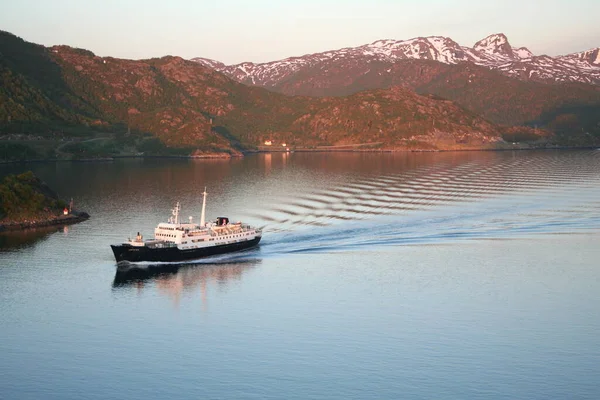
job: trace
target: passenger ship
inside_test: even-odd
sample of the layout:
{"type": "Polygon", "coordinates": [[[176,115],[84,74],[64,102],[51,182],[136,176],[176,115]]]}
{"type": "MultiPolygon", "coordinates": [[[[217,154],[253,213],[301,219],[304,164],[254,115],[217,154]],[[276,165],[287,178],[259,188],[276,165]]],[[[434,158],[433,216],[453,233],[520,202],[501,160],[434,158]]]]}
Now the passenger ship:
{"type": "Polygon", "coordinates": [[[205,189],[203,196],[201,219],[199,224],[194,224],[191,216],[188,223],[180,223],[180,206],[178,202],[172,211],[172,215],[166,223],[159,223],[154,232],[154,239],[144,240],[139,231],[134,239],[129,239],[121,245],[111,245],[116,261],[141,262],[174,262],[194,259],[243,250],[255,246],[260,242],[262,235],[261,230],[240,222],[232,223],[225,217],[219,217],[213,222],[205,222],[206,198],[207,194],[205,189]]]}

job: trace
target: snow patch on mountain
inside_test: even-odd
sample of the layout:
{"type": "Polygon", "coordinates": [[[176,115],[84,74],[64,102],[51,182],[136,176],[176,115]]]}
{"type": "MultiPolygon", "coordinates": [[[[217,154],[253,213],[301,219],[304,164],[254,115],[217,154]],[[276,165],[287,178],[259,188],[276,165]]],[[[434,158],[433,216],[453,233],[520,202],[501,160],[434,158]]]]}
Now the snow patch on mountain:
{"type": "Polygon", "coordinates": [[[214,60],[201,57],[195,57],[197,58],[192,58],[191,61],[194,61],[200,64],[213,69],[217,69],[217,70],[225,67],[225,64],[221,62],[214,60]]]}
{"type": "Polygon", "coordinates": [[[513,49],[513,55],[515,58],[522,59],[528,59],[533,57],[533,53],[528,49],[526,47],[522,47],[517,49],[513,49]]]}
{"type": "Polygon", "coordinates": [[[600,65],[600,48],[594,48],[596,49],[591,49],[583,52],[577,53],[563,57],[570,57],[582,62],[586,62],[592,65],[600,65]]]}

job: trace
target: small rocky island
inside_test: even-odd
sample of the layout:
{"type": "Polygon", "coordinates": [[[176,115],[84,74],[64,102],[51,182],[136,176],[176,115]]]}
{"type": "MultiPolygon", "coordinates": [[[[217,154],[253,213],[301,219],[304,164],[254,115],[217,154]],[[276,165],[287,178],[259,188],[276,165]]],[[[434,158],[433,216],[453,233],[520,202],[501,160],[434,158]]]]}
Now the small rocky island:
{"type": "Polygon", "coordinates": [[[7,175],[0,183],[0,232],[58,225],[66,225],[84,221],[90,217],[87,213],[74,210],[72,205],[62,200],[43,182],[30,171],[17,175],[7,175]]]}

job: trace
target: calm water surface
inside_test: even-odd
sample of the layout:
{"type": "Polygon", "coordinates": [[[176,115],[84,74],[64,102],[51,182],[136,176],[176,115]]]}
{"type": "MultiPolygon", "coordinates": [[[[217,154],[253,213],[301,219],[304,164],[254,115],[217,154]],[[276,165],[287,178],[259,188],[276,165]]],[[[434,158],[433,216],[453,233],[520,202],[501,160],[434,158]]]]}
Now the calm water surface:
{"type": "Polygon", "coordinates": [[[263,154],[230,161],[126,160],[104,163],[68,163],[1,166],[0,174],[31,169],[59,193],[93,216],[77,226],[0,237],[0,399],[199,399],[433,399],[599,399],[600,390],[600,151],[585,151],[413,154],[263,154]],[[255,250],[186,264],[145,265],[140,268],[117,269],[109,247],[140,231],[150,237],[155,224],[167,218],[175,201],[181,201],[184,215],[198,217],[203,187],[209,192],[207,214],[211,217],[226,216],[264,227],[263,243],[255,250]]]}

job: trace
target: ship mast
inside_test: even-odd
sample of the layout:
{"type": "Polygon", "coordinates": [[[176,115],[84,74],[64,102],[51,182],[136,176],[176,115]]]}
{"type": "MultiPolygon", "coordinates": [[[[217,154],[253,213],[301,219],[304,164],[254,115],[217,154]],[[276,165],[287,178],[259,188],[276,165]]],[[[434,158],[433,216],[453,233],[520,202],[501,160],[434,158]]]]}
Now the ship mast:
{"type": "Polygon", "coordinates": [[[179,219],[180,205],[178,201],[176,205],[176,206],[173,210],[174,222],[175,224],[179,224],[179,219]]]}
{"type": "Polygon", "coordinates": [[[205,225],[205,216],[206,198],[206,194],[207,196],[206,190],[206,186],[205,189],[203,193],[203,200],[201,216],[200,225],[202,227],[206,226],[205,225]]]}

